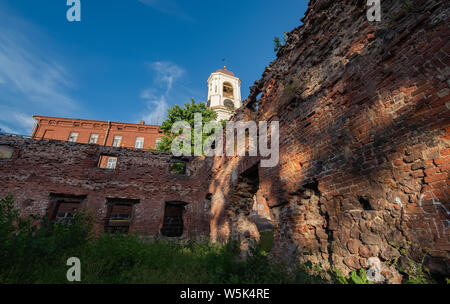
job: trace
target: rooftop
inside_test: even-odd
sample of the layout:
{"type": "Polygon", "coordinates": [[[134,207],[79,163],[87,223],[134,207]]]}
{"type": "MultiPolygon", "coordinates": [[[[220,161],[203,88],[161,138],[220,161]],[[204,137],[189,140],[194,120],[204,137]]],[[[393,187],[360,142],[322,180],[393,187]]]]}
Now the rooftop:
{"type": "Polygon", "coordinates": [[[219,69],[215,72],[225,73],[224,74],[231,76],[236,77],[233,72],[229,71],[225,65],[223,69],[219,69]]]}

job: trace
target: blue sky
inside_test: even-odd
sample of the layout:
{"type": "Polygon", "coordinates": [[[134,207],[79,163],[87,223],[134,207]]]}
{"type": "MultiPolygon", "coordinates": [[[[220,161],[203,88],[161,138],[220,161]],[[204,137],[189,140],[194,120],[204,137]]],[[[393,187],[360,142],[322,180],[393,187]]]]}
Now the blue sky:
{"type": "Polygon", "coordinates": [[[300,25],[307,7],[307,0],[213,0],[81,0],[82,21],[70,23],[66,18],[66,0],[0,0],[0,127],[4,132],[29,134],[33,126],[32,114],[128,122],[138,122],[143,119],[150,124],[159,124],[165,119],[167,108],[175,104],[183,104],[193,98],[197,101],[205,101],[207,97],[207,79],[210,73],[222,67],[224,57],[227,68],[241,78],[243,100],[248,96],[250,86],[261,77],[263,70],[275,57],[273,50],[273,38],[300,25]]]}

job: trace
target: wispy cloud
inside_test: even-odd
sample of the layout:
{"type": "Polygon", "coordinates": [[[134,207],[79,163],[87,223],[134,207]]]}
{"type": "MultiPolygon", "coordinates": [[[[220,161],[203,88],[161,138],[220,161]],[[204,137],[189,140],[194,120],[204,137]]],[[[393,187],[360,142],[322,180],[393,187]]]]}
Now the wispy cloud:
{"type": "Polygon", "coordinates": [[[147,63],[148,67],[156,73],[156,82],[165,86],[167,90],[171,90],[173,86],[174,81],[182,77],[185,72],[182,68],[175,64],[170,62],[166,62],[158,61],[159,62],[147,63]]]}
{"type": "Polygon", "coordinates": [[[168,15],[174,16],[181,19],[188,21],[194,21],[194,19],[188,14],[177,4],[175,0],[140,0],[138,1],[150,7],[168,15]]]}
{"type": "Polygon", "coordinates": [[[142,118],[147,124],[153,124],[160,125],[164,119],[167,113],[168,108],[168,104],[166,98],[167,97],[163,95],[159,96],[150,95],[145,91],[141,94],[141,98],[147,100],[146,106],[147,108],[142,118]]]}
{"type": "Polygon", "coordinates": [[[169,105],[168,100],[175,82],[181,78],[185,74],[185,70],[173,63],[165,61],[156,61],[158,62],[147,63],[147,65],[154,75],[154,85],[152,88],[146,89],[141,93],[140,97],[146,101],[146,109],[142,115],[142,119],[146,121],[149,124],[161,124],[164,119],[165,119],[169,105]]]}
{"type": "Polygon", "coordinates": [[[34,26],[19,18],[11,15],[4,7],[0,7],[0,107],[2,114],[0,118],[4,130],[14,130],[21,133],[30,133],[32,126],[32,114],[54,112],[56,108],[60,114],[67,113],[77,108],[77,102],[69,96],[68,91],[73,85],[70,80],[70,75],[62,64],[53,59],[42,46],[31,41],[37,41],[46,42],[44,36],[37,32],[34,26]]]}
{"type": "Polygon", "coordinates": [[[4,106],[0,106],[0,113],[6,113],[0,117],[0,129],[4,132],[18,134],[22,134],[26,135],[33,129],[34,123],[32,116],[22,112],[18,112],[13,109],[4,106]]]}

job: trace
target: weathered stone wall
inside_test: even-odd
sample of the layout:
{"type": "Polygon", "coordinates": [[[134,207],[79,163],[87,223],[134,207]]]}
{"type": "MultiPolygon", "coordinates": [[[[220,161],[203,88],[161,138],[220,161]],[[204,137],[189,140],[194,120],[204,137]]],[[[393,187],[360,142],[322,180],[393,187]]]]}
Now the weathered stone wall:
{"type": "Polygon", "coordinates": [[[162,227],[166,202],[183,202],[187,204],[183,215],[184,227],[183,237],[192,238],[202,235],[209,236],[209,202],[206,198],[209,182],[208,161],[196,158],[189,159],[187,175],[175,175],[168,172],[172,155],[155,153],[147,151],[54,141],[40,141],[0,135],[0,144],[15,148],[12,159],[0,159],[0,198],[12,194],[18,207],[24,215],[38,214],[47,215],[51,204],[51,195],[82,197],[81,208],[86,207],[95,212],[96,229],[103,230],[107,209],[107,199],[140,200],[133,207],[130,231],[149,236],[158,236],[162,227]],[[119,159],[115,170],[102,169],[97,166],[101,155],[115,156],[119,159]]]}
{"type": "MultiPolygon", "coordinates": [[[[396,283],[399,279],[397,271],[388,268],[387,263],[400,256],[398,249],[410,247],[411,257],[420,258],[418,247],[429,252],[426,263],[432,271],[448,275],[450,271],[449,257],[450,163],[450,80],[449,2],[436,0],[382,1],[382,22],[369,22],[366,17],[366,1],[349,1],[316,0],[310,2],[302,25],[289,33],[287,45],[279,51],[278,58],[267,67],[261,79],[254,84],[242,110],[233,119],[280,121],[280,163],[275,168],[259,168],[259,186],[255,199],[263,207],[262,214],[268,214],[275,225],[274,257],[287,258],[296,252],[311,252],[312,256],[300,256],[322,264],[324,268],[335,267],[346,273],[354,269],[367,268],[368,257],[377,257],[383,262],[386,279],[396,283]]],[[[211,239],[220,240],[237,234],[243,236],[254,228],[251,218],[244,227],[233,225],[233,219],[239,214],[228,212],[239,176],[259,160],[251,157],[216,158],[213,169],[211,239]]]]}
{"type": "MultiPolygon", "coordinates": [[[[279,51],[278,58],[267,67],[262,77],[251,89],[251,94],[233,119],[240,120],[280,121],[280,162],[275,168],[260,168],[258,157],[191,158],[187,176],[169,174],[171,155],[124,149],[53,141],[37,141],[0,136],[0,144],[15,148],[13,158],[0,160],[0,196],[13,195],[23,214],[47,214],[52,193],[84,198],[82,204],[96,213],[97,229],[102,229],[108,199],[129,199],[140,202],[134,206],[131,230],[148,235],[158,235],[162,226],[166,202],[187,203],[184,219],[184,236],[191,237],[209,233],[212,241],[241,238],[243,250],[264,230],[275,227],[275,244],[272,254],[277,259],[306,259],[322,264],[324,269],[338,268],[345,274],[354,269],[368,268],[368,258],[377,257],[383,262],[383,276],[390,282],[399,282],[399,273],[387,263],[400,257],[400,249],[410,248],[410,257],[419,260],[423,250],[428,251],[426,264],[433,272],[448,276],[450,272],[449,258],[450,162],[450,81],[449,2],[437,0],[382,1],[382,22],[367,22],[365,0],[313,0],[310,4],[302,25],[291,32],[286,46],[279,51]],[[113,171],[97,168],[101,153],[119,157],[118,168],[113,171]]],[[[10,154],[7,148],[2,155],[10,154]]]]}

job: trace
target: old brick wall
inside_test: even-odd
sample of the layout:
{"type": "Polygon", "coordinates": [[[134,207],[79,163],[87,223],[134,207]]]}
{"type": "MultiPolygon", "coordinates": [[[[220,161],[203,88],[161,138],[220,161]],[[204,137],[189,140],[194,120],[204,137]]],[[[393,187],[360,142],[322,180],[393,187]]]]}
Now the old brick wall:
{"type": "MultiPolygon", "coordinates": [[[[290,258],[294,253],[309,252],[313,255],[299,257],[321,263],[325,269],[335,267],[346,273],[354,269],[367,268],[368,257],[377,257],[382,260],[385,278],[391,282],[399,282],[399,274],[387,264],[400,256],[399,248],[410,248],[411,258],[420,259],[420,250],[428,250],[426,264],[433,272],[448,275],[450,271],[449,257],[450,163],[450,81],[449,2],[436,0],[382,1],[382,22],[369,22],[366,17],[366,1],[342,1],[316,0],[310,2],[302,25],[289,33],[287,45],[279,51],[278,58],[267,67],[261,79],[254,84],[242,110],[233,119],[280,120],[280,163],[275,168],[259,168],[259,185],[255,200],[266,207],[261,213],[269,213],[275,228],[275,247],[272,254],[277,258],[290,258]]],[[[216,158],[213,169],[211,236],[212,240],[222,240],[234,235],[251,237],[256,225],[249,217],[245,226],[234,225],[240,212],[229,212],[239,176],[259,161],[253,157],[216,158]]]]}
{"type": "Polygon", "coordinates": [[[192,238],[209,235],[209,204],[206,198],[209,182],[208,161],[193,158],[189,160],[186,175],[175,175],[168,172],[172,155],[138,150],[44,140],[40,141],[0,135],[0,145],[11,147],[15,150],[12,159],[0,159],[0,198],[12,194],[18,207],[23,215],[37,214],[46,215],[50,212],[52,197],[69,197],[65,200],[71,201],[71,197],[81,198],[81,208],[86,207],[95,212],[97,230],[103,230],[107,211],[107,201],[123,200],[139,201],[133,207],[130,231],[149,236],[158,236],[163,223],[165,203],[174,201],[187,203],[184,213],[184,228],[183,237],[192,238]],[[118,161],[116,170],[100,169],[98,163],[101,155],[116,156],[118,161]]]}

